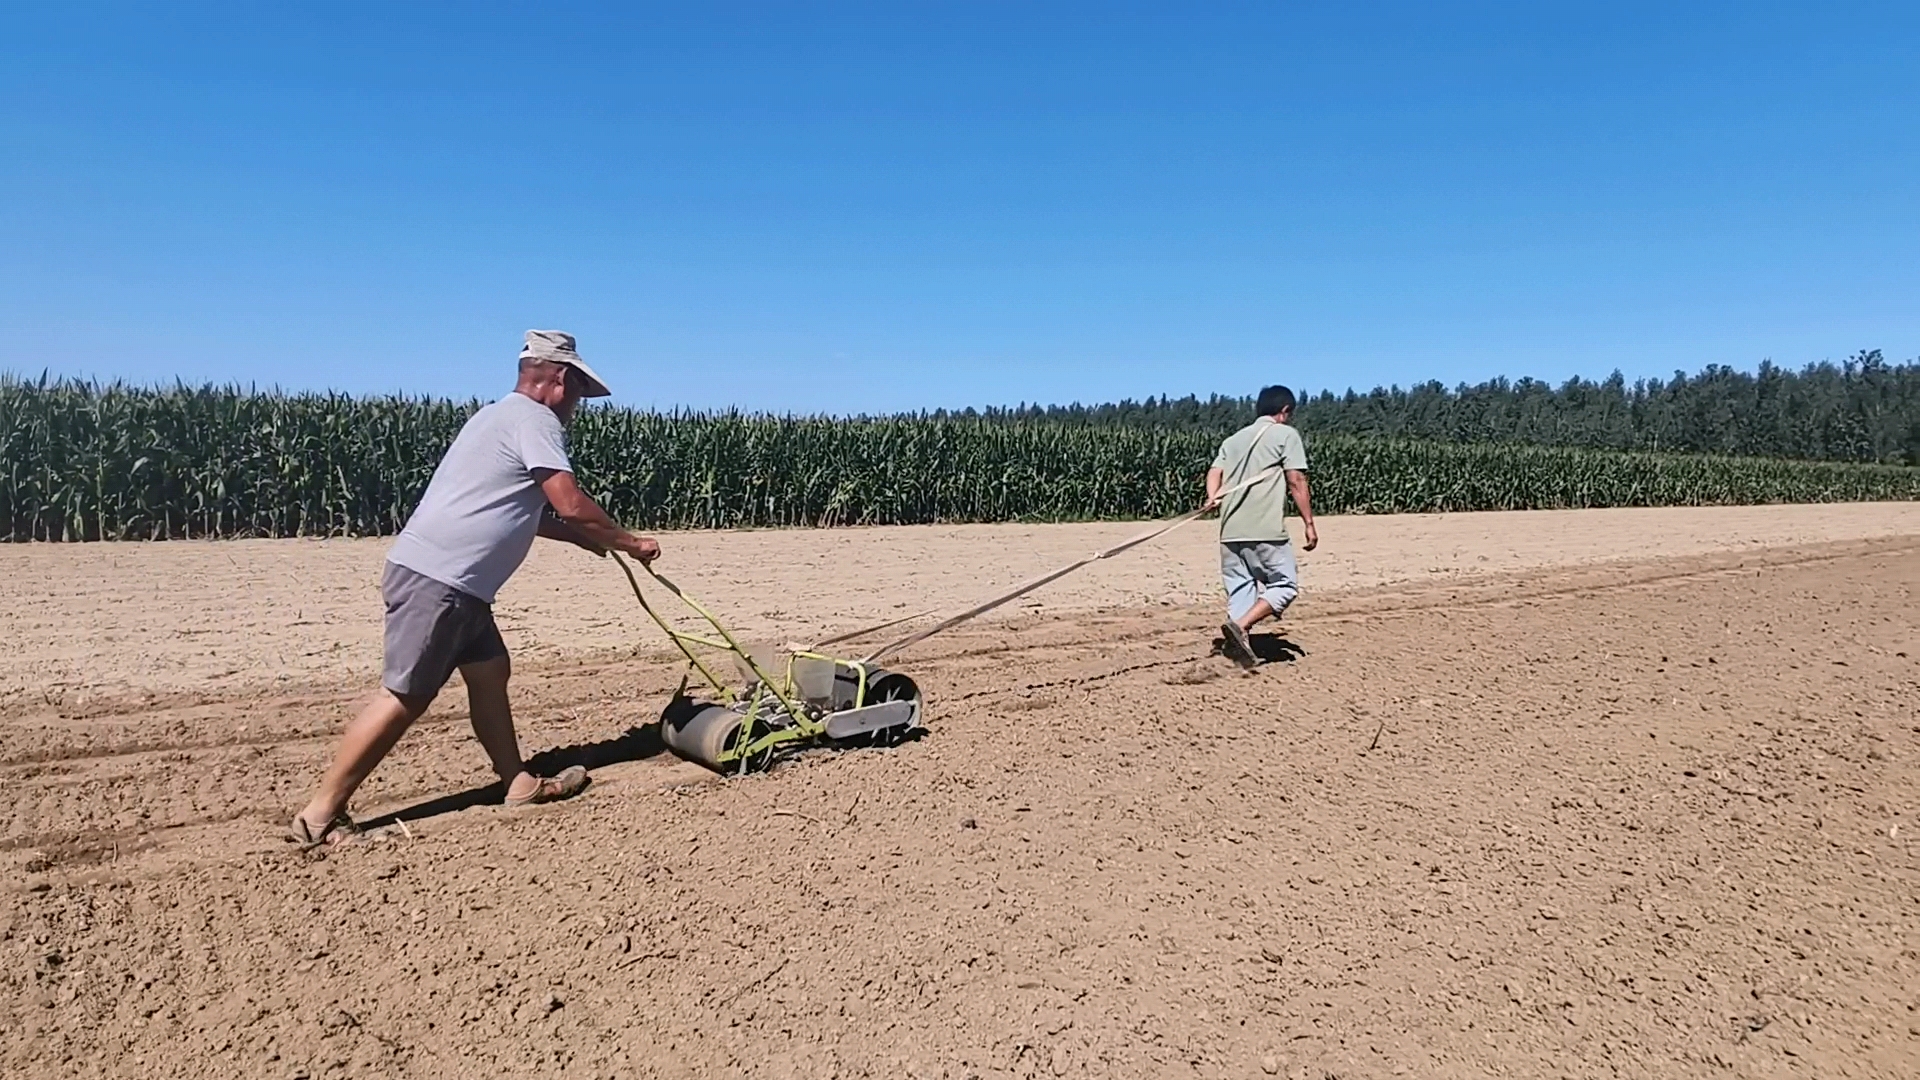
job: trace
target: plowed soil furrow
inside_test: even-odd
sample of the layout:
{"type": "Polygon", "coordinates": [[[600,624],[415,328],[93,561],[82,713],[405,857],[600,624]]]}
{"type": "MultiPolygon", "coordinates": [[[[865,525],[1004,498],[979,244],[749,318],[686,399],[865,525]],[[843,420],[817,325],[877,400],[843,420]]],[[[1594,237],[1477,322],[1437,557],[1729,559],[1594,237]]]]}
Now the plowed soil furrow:
{"type": "MultiPolygon", "coordinates": [[[[323,764],[339,725],[358,701],[306,694],[258,702],[248,709],[218,700],[185,703],[107,722],[33,713],[14,722],[16,732],[40,731],[43,737],[11,740],[18,749],[0,756],[0,781],[11,785],[17,800],[0,814],[0,851],[36,847],[91,852],[104,843],[149,844],[144,833],[243,817],[267,820],[281,815],[323,764]],[[62,728],[78,750],[46,736],[62,728]],[[201,777],[196,786],[182,788],[181,775],[201,777]]],[[[1184,617],[1153,628],[1132,617],[1093,616],[1082,620],[953,632],[916,650],[917,674],[942,682],[941,705],[968,703],[997,696],[1067,690],[1120,676],[1192,666],[1193,620],[1184,617]],[[1020,658],[1036,659],[1052,672],[1072,671],[1081,660],[1099,661],[1083,672],[1009,684],[1000,676],[1020,658]]],[[[1574,594],[1646,589],[1763,569],[1813,566],[1868,553],[1920,556],[1920,544],[1897,540],[1697,559],[1687,562],[1620,563],[1542,575],[1505,575],[1447,590],[1381,590],[1300,604],[1294,623],[1344,621],[1524,603],[1574,594]]],[[[662,701],[671,687],[671,656],[657,653],[612,663],[534,671],[539,695],[532,702],[568,701],[573,716],[626,716],[637,728],[652,719],[640,703],[662,701]]],[[[437,762],[468,738],[457,679],[369,793],[391,801],[426,799],[444,783],[440,772],[409,773],[407,762],[417,753],[437,762]]],[[[546,717],[523,723],[530,738],[542,735],[567,717],[546,717]]],[[[480,787],[492,779],[476,772],[467,778],[480,787]]]]}
{"type": "MultiPolygon", "coordinates": [[[[518,678],[524,741],[548,762],[590,761],[597,784],[578,802],[513,816],[486,802],[487,775],[452,690],[363,793],[362,814],[403,811],[412,835],[304,862],[275,840],[278,823],[321,768],[350,699],[263,693],[259,706],[181,701],[169,715],[115,714],[112,730],[68,757],[22,760],[9,741],[0,857],[23,887],[0,898],[0,1073],[63,1076],[717,1076],[1912,1077],[1918,1066],[1920,772],[1920,541],[1907,537],[1310,595],[1251,676],[1209,654],[1218,614],[1180,606],[977,624],[902,657],[932,702],[932,735],[892,751],[813,756],[769,775],[721,781],[661,754],[648,726],[677,674],[652,658],[534,659],[518,678]]],[[[14,716],[53,735],[58,716],[14,716]]]]}

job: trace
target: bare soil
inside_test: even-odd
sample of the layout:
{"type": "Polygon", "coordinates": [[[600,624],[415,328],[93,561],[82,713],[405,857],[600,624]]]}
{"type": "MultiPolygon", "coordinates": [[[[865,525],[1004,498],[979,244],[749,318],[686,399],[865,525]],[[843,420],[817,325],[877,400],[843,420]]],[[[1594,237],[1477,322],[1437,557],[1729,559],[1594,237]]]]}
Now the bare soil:
{"type": "MultiPolygon", "coordinates": [[[[544,549],[502,597],[524,743],[544,768],[584,761],[597,781],[578,801],[506,813],[452,689],[366,786],[356,812],[405,820],[407,833],[307,862],[277,839],[378,665],[377,542],[0,547],[0,1075],[188,1077],[953,1077],[1920,1076],[1920,602],[1920,507],[1910,505],[1330,519],[1303,567],[1307,593],[1252,675],[1214,655],[1213,553],[1203,525],[1063,581],[1022,607],[916,646],[900,663],[929,694],[931,735],[899,749],[815,756],[769,775],[723,781],[662,753],[653,721],[677,679],[613,568],[579,552],[544,549]]],[[[667,535],[665,571],[761,638],[801,637],[974,598],[1137,531],[1138,525],[667,535]]]]}

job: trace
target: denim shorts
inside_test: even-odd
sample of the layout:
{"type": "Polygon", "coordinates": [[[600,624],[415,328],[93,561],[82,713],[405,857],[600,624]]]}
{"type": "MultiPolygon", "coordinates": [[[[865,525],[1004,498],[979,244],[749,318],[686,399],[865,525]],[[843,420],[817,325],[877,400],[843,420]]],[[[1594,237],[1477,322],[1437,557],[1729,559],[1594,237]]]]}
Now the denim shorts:
{"type": "Polygon", "coordinates": [[[1266,599],[1277,617],[1293,602],[1299,592],[1297,562],[1289,542],[1237,541],[1221,543],[1221,565],[1223,586],[1227,594],[1229,615],[1236,621],[1250,611],[1259,599],[1266,599]]]}

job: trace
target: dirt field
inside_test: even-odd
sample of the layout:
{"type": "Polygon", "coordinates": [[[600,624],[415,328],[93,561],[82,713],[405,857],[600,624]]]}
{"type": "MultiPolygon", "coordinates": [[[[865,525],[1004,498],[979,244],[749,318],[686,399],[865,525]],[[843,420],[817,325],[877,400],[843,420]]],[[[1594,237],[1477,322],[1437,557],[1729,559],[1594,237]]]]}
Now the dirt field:
{"type": "MultiPolygon", "coordinates": [[[[412,835],[303,862],[276,839],[378,664],[377,544],[300,542],[0,548],[0,868],[0,1073],[8,1076],[409,1077],[504,1075],[607,1077],[1909,1077],[1920,1074],[1920,597],[1920,507],[1910,505],[1329,519],[1273,662],[1248,676],[1212,655],[1213,556],[1204,526],[1052,586],[1028,605],[918,646],[902,663],[929,693],[931,736],[902,748],[813,758],[770,775],[723,782],[662,754],[651,720],[676,681],[612,567],[577,552],[543,550],[499,604],[516,661],[523,741],[545,767],[585,761],[597,782],[579,801],[514,816],[504,811],[451,692],[362,792],[361,817],[400,811],[412,835]]],[[[1105,526],[668,535],[666,571],[761,637],[790,638],[972,599],[1138,530],[1105,526]]]]}

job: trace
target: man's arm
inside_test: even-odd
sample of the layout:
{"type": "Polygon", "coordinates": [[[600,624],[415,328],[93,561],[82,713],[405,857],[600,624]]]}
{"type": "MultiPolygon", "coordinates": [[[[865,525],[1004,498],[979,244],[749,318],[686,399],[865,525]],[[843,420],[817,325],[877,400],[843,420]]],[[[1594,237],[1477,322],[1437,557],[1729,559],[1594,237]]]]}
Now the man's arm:
{"type": "Polygon", "coordinates": [[[538,524],[537,534],[543,538],[571,543],[597,555],[604,556],[608,549],[590,540],[581,532],[560,519],[549,505],[542,514],[538,524]]]}
{"type": "Polygon", "coordinates": [[[633,534],[621,528],[590,498],[579,489],[572,472],[538,469],[533,473],[547,499],[553,516],[551,522],[544,515],[540,527],[540,535],[575,543],[589,550],[600,552],[608,550],[623,551],[646,563],[660,556],[660,547],[655,540],[633,534]]]}
{"type": "Polygon", "coordinates": [[[1312,512],[1308,479],[1305,470],[1287,469],[1285,475],[1290,494],[1304,527],[1304,542],[1302,546],[1304,550],[1311,551],[1317,547],[1317,531],[1312,512]]]}
{"type": "Polygon", "coordinates": [[[1206,473],[1206,484],[1207,498],[1204,509],[1212,509],[1218,506],[1220,501],[1220,493],[1224,480],[1224,470],[1216,465],[1206,473]]]}

